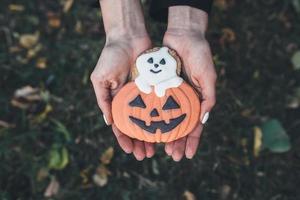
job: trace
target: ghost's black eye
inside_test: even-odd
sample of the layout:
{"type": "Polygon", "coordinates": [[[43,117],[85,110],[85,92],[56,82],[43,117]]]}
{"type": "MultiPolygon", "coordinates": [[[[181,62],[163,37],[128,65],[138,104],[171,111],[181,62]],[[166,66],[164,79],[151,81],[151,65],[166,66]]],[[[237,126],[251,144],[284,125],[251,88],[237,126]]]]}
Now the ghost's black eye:
{"type": "Polygon", "coordinates": [[[146,108],[146,106],[143,100],[139,94],[137,97],[130,102],[129,103],[129,104],[131,107],[135,107],[146,108]]]}
{"type": "Polygon", "coordinates": [[[167,100],[162,109],[165,110],[175,109],[180,108],[179,104],[176,102],[172,96],[169,96],[167,100]]]}
{"type": "Polygon", "coordinates": [[[147,62],[152,64],[153,62],[153,58],[151,56],[147,61],[147,62]]]}
{"type": "Polygon", "coordinates": [[[161,59],[160,64],[165,65],[166,64],[165,59],[161,59]]]}

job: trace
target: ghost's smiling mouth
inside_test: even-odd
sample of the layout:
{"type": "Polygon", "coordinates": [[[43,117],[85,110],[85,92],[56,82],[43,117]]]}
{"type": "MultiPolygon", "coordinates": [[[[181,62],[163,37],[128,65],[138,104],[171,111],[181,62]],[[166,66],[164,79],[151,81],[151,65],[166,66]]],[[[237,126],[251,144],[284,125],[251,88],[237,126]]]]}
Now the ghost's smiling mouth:
{"type": "Polygon", "coordinates": [[[151,121],[149,126],[146,125],[146,122],[140,119],[136,118],[132,116],[129,116],[129,118],[133,123],[137,125],[144,130],[145,130],[151,133],[156,133],[156,130],[159,129],[161,130],[161,133],[165,133],[170,131],[177,127],[185,118],[187,114],[183,114],[178,117],[170,119],[170,121],[171,122],[167,123],[163,120],[159,121],[151,121]]]}
{"type": "Polygon", "coordinates": [[[163,70],[160,70],[156,71],[152,69],[149,71],[156,74],[161,72],[163,70]]]}

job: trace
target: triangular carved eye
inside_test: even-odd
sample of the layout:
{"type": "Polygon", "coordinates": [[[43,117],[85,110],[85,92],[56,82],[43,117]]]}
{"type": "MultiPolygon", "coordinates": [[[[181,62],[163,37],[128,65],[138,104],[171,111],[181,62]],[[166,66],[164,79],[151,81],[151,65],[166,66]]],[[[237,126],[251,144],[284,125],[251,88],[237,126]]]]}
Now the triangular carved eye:
{"type": "Polygon", "coordinates": [[[146,108],[146,106],[142,98],[141,99],[141,95],[138,95],[135,99],[130,102],[129,101],[129,105],[132,107],[135,107],[146,108]]]}
{"type": "Polygon", "coordinates": [[[172,96],[169,96],[167,100],[162,109],[165,110],[175,109],[180,108],[179,104],[176,102],[172,96]]]}
{"type": "Polygon", "coordinates": [[[147,62],[152,64],[153,62],[153,58],[151,56],[147,61],[147,62]]]}
{"type": "Polygon", "coordinates": [[[164,58],[160,60],[160,64],[165,65],[166,63],[164,58]]]}

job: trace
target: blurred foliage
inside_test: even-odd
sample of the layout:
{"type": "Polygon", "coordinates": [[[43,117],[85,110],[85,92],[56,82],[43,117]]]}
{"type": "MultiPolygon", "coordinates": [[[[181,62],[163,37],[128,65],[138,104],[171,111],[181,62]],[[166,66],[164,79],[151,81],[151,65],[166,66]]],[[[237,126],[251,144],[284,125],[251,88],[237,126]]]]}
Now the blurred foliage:
{"type": "MultiPolygon", "coordinates": [[[[89,76],[98,58],[105,40],[99,9],[92,7],[93,1],[73,0],[55,0],[51,1],[25,0],[1,0],[0,5],[0,133],[0,199],[90,199],[228,199],[293,200],[300,199],[300,141],[299,137],[300,123],[300,74],[299,70],[300,30],[299,21],[300,17],[298,0],[276,0],[254,1],[216,0],[210,19],[210,26],[208,36],[214,55],[214,59],[218,73],[218,102],[205,129],[197,155],[194,159],[176,163],[166,156],[160,144],[154,158],[138,162],[131,155],[127,155],[120,150],[110,129],[104,126],[89,80],[89,76]],[[264,148],[269,141],[273,141],[277,132],[285,135],[291,146],[283,153],[275,153],[264,148]],[[269,133],[267,140],[264,133],[269,133]],[[270,123],[270,119],[277,119],[270,123]]],[[[155,44],[160,45],[165,25],[151,20],[145,11],[149,30],[155,44]]],[[[147,11],[147,0],[145,6],[147,11]]]]}

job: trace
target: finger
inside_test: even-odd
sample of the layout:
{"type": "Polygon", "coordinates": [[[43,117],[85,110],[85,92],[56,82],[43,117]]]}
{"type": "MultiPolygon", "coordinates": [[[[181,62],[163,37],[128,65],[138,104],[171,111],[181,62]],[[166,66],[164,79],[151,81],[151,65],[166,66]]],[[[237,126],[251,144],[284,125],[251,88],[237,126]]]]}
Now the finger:
{"type": "Polygon", "coordinates": [[[193,76],[192,79],[194,86],[195,84],[195,88],[201,95],[201,107],[200,120],[202,123],[203,124],[208,120],[209,114],[209,113],[215,104],[216,100],[215,89],[216,76],[214,72],[210,72],[209,74],[203,75],[193,76]]]}
{"type": "Polygon", "coordinates": [[[97,102],[104,116],[104,119],[107,124],[108,125],[112,124],[113,121],[111,111],[111,100],[112,100],[110,92],[110,83],[107,82],[109,81],[100,82],[96,80],[92,80],[93,85],[96,96],[97,102]]]}
{"type": "Polygon", "coordinates": [[[203,129],[203,125],[199,123],[199,124],[187,137],[186,147],[185,152],[186,157],[189,159],[193,158],[197,150],[199,143],[201,134],[203,129]]]}
{"type": "Polygon", "coordinates": [[[133,140],[134,146],[133,153],[136,159],[140,161],[144,159],[146,154],[145,153],[145,147],[143,142],[138,140],[133,140]]]}
{"type": "Polygon", "coordinates": [[[127,136],[117,129],[117,128],[113,123],[112,128],[112,129],[115,135],[120,147],[127,153],[132,153],[133,149],[133,146],[132,139],[127,136]]]}
{"type": "Polygon", "coordinates": [[[118,93],[121,88],[122,90],[123,85],[124,85],[126,80],[121,80],[117,81],[111,81],[111,96],[112,98],[118,93]]]}
{"type": "Polygon", "coordinates": [[[174,144],[172,155],[173,160],[177,162],[181,160],[184,154],[185,150],[186,143],[187,137],[182,137],[184,138],[181,138],[175,141],[174,144]]]}
{"type": "Polygon", "coordinates": [[[154,144],[152,143],[144,142],[145,149],[146,155],[147,158],[151,158],[155,153],[154,144]]]}
{"type": "Polygon", "coordinates": [[[173,151],[174,142],[168,142],[170,143],[166,143],[165,146],[165,151],[168,156],[171,156],[173,151]]]}

